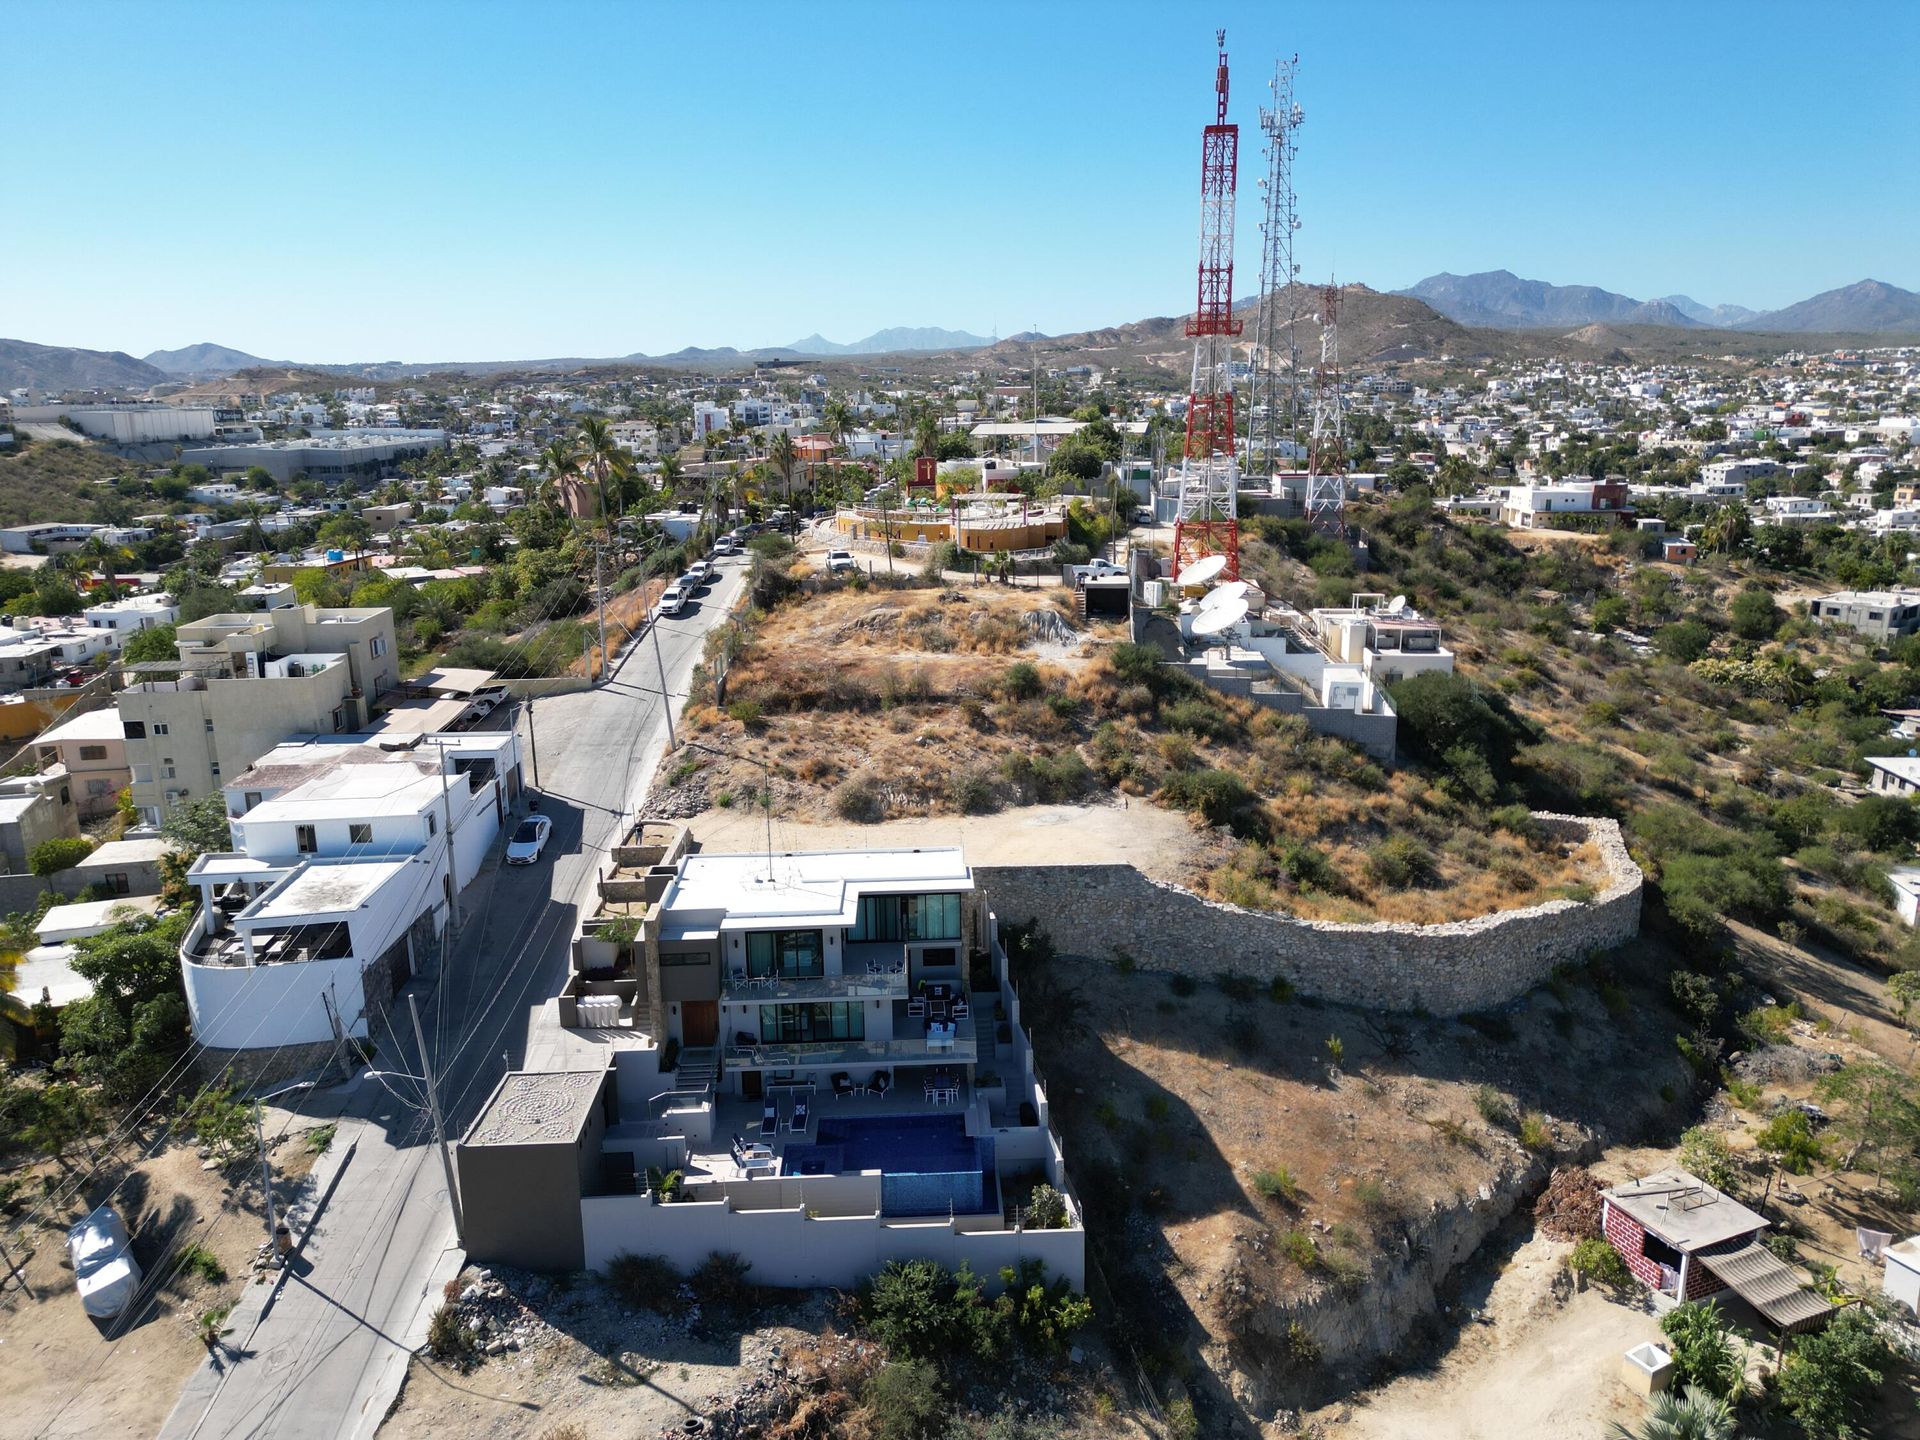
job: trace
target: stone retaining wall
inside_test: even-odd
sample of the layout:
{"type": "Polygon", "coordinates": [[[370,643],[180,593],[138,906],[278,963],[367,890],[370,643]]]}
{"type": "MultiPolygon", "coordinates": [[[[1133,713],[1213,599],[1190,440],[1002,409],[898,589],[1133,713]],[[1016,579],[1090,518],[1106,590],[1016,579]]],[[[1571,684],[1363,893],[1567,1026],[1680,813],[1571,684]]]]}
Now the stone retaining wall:
{"type": "Polygon", "coordinates": [[[1265,982],[1282,975],[1300,992],[1336,1003],[1450,1016],[1498,1006],[1543,982],[1556,965],[1620,945],[1638,935],[1643,878],[1613,820],[1536,813],[1535,817],[1563,844],[1594,843],[1608,877],[1589,902],[1564,899],[1444,924],[1314,922],[1212,902],[1180,887],[1149,879],[1132,866],[1121,864],[977,867],[974,874],[994,911],[1007,923],[1038,919],[1062,953],[1109,961],[1123,952],[1143,969],[1208,979],[1232,972],[1265,982]]]}

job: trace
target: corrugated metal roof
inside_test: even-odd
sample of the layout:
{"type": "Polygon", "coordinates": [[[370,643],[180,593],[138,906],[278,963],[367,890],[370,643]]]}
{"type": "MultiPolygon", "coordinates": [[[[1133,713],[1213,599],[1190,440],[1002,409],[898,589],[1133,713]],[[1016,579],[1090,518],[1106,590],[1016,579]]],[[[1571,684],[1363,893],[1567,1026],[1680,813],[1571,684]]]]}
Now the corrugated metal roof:
{"type": "Polygon", "coordinates": [[[1731,1254],[1695,1257],[1732,1288],[1779,1331],[1799,1330],[1828,1315],[1835,1307],[1805,1286],[1798,1273],[1757,1242],[1731,1254]]]}

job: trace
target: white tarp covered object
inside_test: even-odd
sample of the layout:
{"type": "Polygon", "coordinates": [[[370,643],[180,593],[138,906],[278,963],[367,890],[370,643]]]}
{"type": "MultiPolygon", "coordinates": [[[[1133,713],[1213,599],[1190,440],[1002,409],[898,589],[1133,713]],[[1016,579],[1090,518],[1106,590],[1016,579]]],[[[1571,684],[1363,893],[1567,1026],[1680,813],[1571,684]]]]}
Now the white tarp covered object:
{"type": "Polygon", "coordinates": [[[132,1254],[128,1232],[116,1211],[104,1204],[69,1229],[67,1243],[78,1292],[86,1314],[102,1319],[116,1318],[130,1306],[143,1274],[132,1254]]]}

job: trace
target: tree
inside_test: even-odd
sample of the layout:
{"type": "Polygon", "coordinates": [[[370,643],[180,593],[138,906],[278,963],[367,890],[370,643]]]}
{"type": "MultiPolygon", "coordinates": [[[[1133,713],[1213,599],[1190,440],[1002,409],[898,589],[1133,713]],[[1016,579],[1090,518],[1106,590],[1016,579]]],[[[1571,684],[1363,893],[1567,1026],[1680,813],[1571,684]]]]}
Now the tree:
{"type": "Polygon", "coordinates": [[[224,851],[232,844],[223,795],[216,791],[205,796],[173,806],[164,817],[160,828],[162,836],[186,854],[188,862],[204,854],[224,851]]]}
{"type": "Polygon", "coordinates": [[[793,503],[793,473],[798,459],[797,452],[790,434],[783,431],[774,436],[769,446],[768,459],[783,479],[787,504],[790,508],[793,503]]]}
{"type": "Polygon", "coordinates": [[[1771,639],[1786,618],[1775,603],[1772,595],[1764,586],[1749,584],[1742,589],[1731,604],[1729,614],[1733,632],[1742,639],[1761,641],[1771,639]]]}
{"type": "Polygon", "coordinates": [[[629,455],[615,440],[608,422],[600,416],[586,416],[580,420],[578,451],[579,463],[595,480],[602,524],[610,524],[615,514],[614,502],[620,498],[617,485],[611,492],[608,484],[624,479],[629,470],[629,455]]]}
{"type": "Polygon", "coordinates": [[[1851,1063],[1820,1080],[1815,1088],[1823,1101],[1839,1106],[1841,1114],[1834,1130],[1850,1145],[1837,1162],[1842,1170],[1853,1171],[1863,1152],[1871,1152],[1875,1162],[1876,1188],[1883,1178],[1889,1153],[1904,1163],[1911,1158],[1920,1135],[1920,1095],[1912,1078],[1878,1059],[1851,1063]]]}
{"type": "Polygon", "coordinates": [[[1836,1440],[1853,1440],[1871,1433],[1864,1426],[1869,1399],[1882,1382],[1894,1356],[1874,1314],[1858,1305],[1838,1311],[1822,1329],[1793,1338],[1783,1358],[1777,1381],[1777,1392],[1782,1405],[1808,1435],[1836,1440]]]}
{"type": "Polygon", "coordinates": [[[548,442],[539,454],[538,465],[546,483],[542,488],[545,501],[556,510],[566,510],[566,491],[569,483],[578,479],[581,473],[581,462],[578,453],[563,440],[556,438],[548,442]]]}
{"type": "Polygon", "coordinates": [[[177,658],[177,627],[171,622],[141,630],[129,638],[122,649],[121,658],[124,663],[145,663],[171,661],[177,658]]]}
{"type": "Polygon", "coordinates": [[[1747,543],[1752,534],[1752,522],[1744,504],[1728,504],[1718,508],[1702,527],[1701,542],[1710,550],[1729,554],[1747,543]]]}
{"type": "Polygon", "coordinates": [[[89,840],[79,837],[55,837],[44,841],[34,847],[28,857],[29,870],[36,876],[44,878],[77,865],[91,853],[93,846],[89,840]]]}
{"type": "Polygon", "coordinates": [[[1683,1387],[1697,1387],[1720,1399],[1733,1399],[1745,1389],[1745,1366],[1743,1353],[1719,1307],[1705,1301],[1685,1302],[1664,1315],[1659,1323],[1674,1362],[1674,1383],[1683,1387]]]}
{"type": "Polygon", "coordinates": [[[823,421],[827,432],[832,438],[836,446],[846,450],[856,427],[855,417],[851,408],[844,398],[836,396],[828,401],[823,410],[823,421]]]}
{"type": "Polygon", "coordinates": [[[334,516],[321,526],[317,538],[326,547],[352,552],[357,557],[363,554],[365,546],[372,536],[372,526],[362,515],[355,513],[334,516]]]}
{"type": "Polygon", "coordinates": [[[1704,656],[1710,647],[1712,635],[1705,625],[1697,621],[1685,620],[1660,628],[1653,637],[1656,650],[1665,658],[1680,664],[1687,664],[1704,656]]]}
{"type": "Polygon", "coordinates": [[[1727,1401],[1697,1386],[1689,1385],[1679,1394],[1669,1390],[1654,1397],[1648,1413],[1636,1428],[1615,1422],[1609,1433],[1611,1440],[1735,1440],[1738,1434],[1733,1410],[1727,1401]]]}

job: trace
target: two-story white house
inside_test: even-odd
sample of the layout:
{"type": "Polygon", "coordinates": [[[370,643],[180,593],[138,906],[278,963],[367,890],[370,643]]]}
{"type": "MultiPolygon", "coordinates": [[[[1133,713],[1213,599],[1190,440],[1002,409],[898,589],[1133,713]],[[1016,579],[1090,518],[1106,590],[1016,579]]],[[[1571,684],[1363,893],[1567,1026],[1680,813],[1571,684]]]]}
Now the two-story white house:
{"type": "Polygon", "coordinates": [[[378,737],[311,737],[275,748],[224,789],[234,849],[198,858],[186,878],[201,892],[201,909],[181,948],[182,975],[195,1039],[215,1051],[329,1047],[339,1038],[361,1037],[417,967],[432,957],[461,894],[480,871],[520,791],[520,743],[512,730],[411,736],[397,749],[384,748],[378,737]]]}

